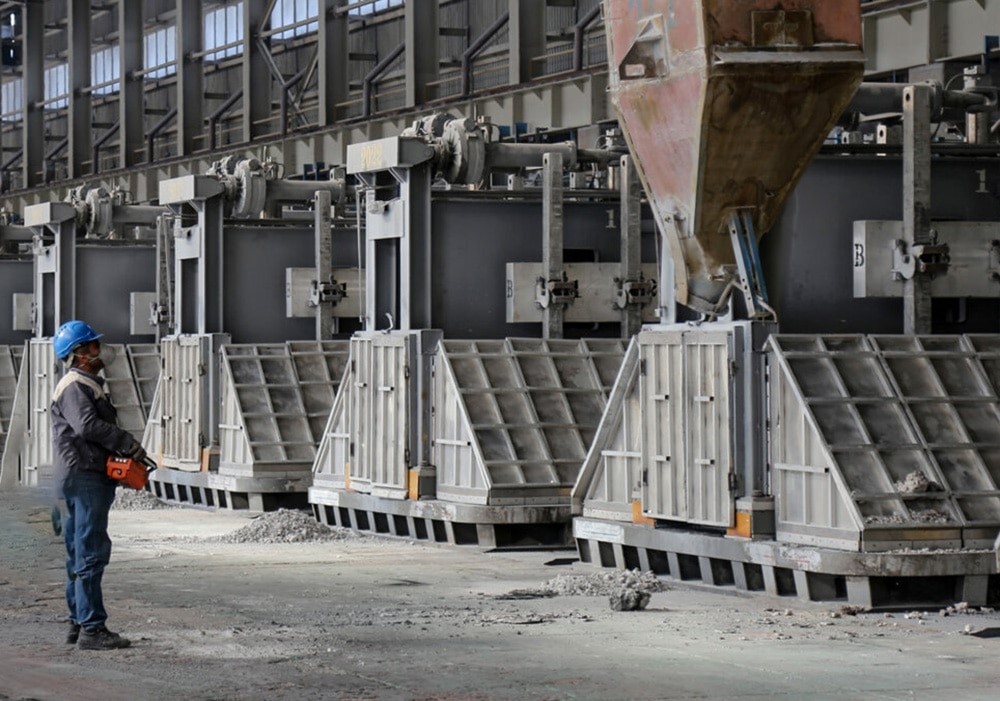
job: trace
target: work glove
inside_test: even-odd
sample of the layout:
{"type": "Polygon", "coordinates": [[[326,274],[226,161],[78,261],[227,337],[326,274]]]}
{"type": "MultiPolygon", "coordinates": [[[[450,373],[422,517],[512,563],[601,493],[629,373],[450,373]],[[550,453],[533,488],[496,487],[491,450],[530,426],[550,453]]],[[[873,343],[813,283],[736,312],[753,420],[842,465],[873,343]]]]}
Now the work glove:
{"type": "Polygon", "coordinates": [[[139,462],[144,462],[147,457],[147,453],[139,442],[134,439],[132,443],[126,451],[125,455],[139,462]]]}
{"type": "Polygon", "coordinates": [[[62,534],[62,524],[61,511],[57,505],[52,505],[50,515],[54,535],[58,536],[62,534]]]}

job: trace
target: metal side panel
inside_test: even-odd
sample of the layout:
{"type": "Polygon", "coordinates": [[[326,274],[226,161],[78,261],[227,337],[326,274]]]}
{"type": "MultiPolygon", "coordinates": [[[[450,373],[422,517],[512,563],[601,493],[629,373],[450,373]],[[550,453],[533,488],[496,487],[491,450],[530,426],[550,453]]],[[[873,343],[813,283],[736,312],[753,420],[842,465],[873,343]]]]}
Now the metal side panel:
{"type": "Polygon", "coordinates": [[[161,346],[163,357],[163,375],[160,387],[161,403],[162,452],[164,464],[177,469],[196,471],[201,469],[201,453],[205,439],[201,430],[207,360],[204,356],[203,338],[196,336],[181,336],[164,339],[161,346]]]}
{"type": "Polygon", "coordinates": [[[345,481],[350,488],[362,492],[370,492],[372,480],[371,450],[374,437],[372,406],[373,402],[373,357],[371,337],[356,336],[351,338],[351,361],[353,382],[347,395],[348,405],[344,407],[348,423],[348,436],[350,456],[346,463],[345,481]]]}
{"type": "Polygon", "coordinates": [[[146,424],[141,441],[146,451],[159,465],[163,465],[163,448],[161,397],[161,378],[157,383],[150,405],[146,424]]]}
{"type": "Polygon", "coordinates": [[[10,487],[17,483],[17,468],[19,464],[18,455],[23,438],[24,424],[23,418],[24,408],[18,406],[19,366],[19,357],[14,355],[14,346],[0,346],[0,489],[10,487]],[[10,459],[6,454],[10,449],[10,459]],[[17,415],[19,408],[22,416],[17,415]]]}
{"type": "Polygon", "coordinates": [[[690,468],[686,453],[686,417],[685,356],[682,332],[641,333],[638,339],[640,362],[638,383],[643,425],[640,463],[643,473],[641,477],[643,511],[651,516],[669,520],[688,521],[690,517],[688,480],[690,468]]]}
{"type": "Polygon", "coordinates": [[[0,345],[0,453],[2,450],[10,431],[11,420],[13,416],[15,395],[17,386],[17,374],[16,363],[12,351],[12,347],[8,345],[0,345]]]}
{"type": "Polygon", "coordinates": [[[157,344],[128,344],[127,348],[128,362],[130,363],[145,417],[148,418],[150,412],[153,399],[158,384],[161,367],[160,350],[157,344]]]}
{"type": "Polygon", "coordinates": [[[220,472],[227,470],[234,470],[238,473],[251,472],[253,465],[253,455],[238,397],[238,392],[229,359],[231,353],[238,353],[240,347],[224,346],[222,350],[222,371],[220,395],[221,399],[219,433],[219,458],[220,472]]]}
{"type": "Polygon", "coordinates": [[[12,353],[12,357],[16,359],[17,377],[8,435],[4,443],[2,457],[0,461],[0,489],[10,488],[23,481],[22,468],[25,456],[28,424],[28,413],[29,363],[23,362],[24,346],[19,354],[12,353]]]}
{"type": "Polygon", "coordinates": [[[467,403],[471,402],[474,408],[479,408],[484,395],[474,393],[476,388],[485,389],[486,379],[481,372],[481,365],[475,357],[479,353],[503,345],[504,342],[440,341],[435,361],[432,446],[434,464],[436,468],[437,498],[452,501],[485,504],[489,502],[489,489],[492,483],[482,455],[482,448],[473,431],[467,403]]]}
{"type": "Polygon", "coordinates": [[[354,383],[353,373],[349,362],[329,415],[317,453],[317,457],[313,467],[313,485],[345,490],[350,487],[351,436],[350,431],[349,410],[354,383]]]}
{"type": "Polygon", "coordinates": [[[686,453],[688,521],[695,524],[730,527],[735,524],[735,504],[732,492],[734,419],[731,401],[730,361],[735,361],[732,350],[732,335],[728,333],[693,332],[685,334],[684,359],[685,398],[687,449],[686,453]]]}
{"type": "Polygon", "coordinates": [[[649,517],[717,527],[731,527],[735,518],[735,503],[732,491],[734,422],[731,394],[730,362],[733,358],[733,330],[681,329],[647,332],[639,335],[640,359],[639,383],[644,425],[642,464],[644,472],[642,495],[643,511],[649,517]]]}
{"type": "Polygon", "coordinates": [[[768,441],[771,491],[774,496],[777,539],[783,542],[816,545],[821,544],[842,549],[858,550],[860,543],[862,519],[837,482],[837,474],[833,467],[833,458],[804,406],[802,397],[789,373],[787,365],[771,355],[769,397],[770,437],[768,441]]]}
{"type": "Polygon", "coordinates": [[[632,517],[632,503],[640,494],[642,478],[642,449],[644,430],[642,405],[639,390],[640,349],[637,339],[633,339],[626,353],[610,393],[605,411],[598,426],[572,493],[574,512],[595,518],[630,521],[632,517]]]}
{"type": "Polygon", "coordinates": [[[408,490],[409,451],[407,447],[409,439],[409,369],[411,336],[407,334],[383,334],[374,336],[371,346],[372,355],[370,389],[371,405],[369,409],[371,420],[365,427],[368,437],[371,483],[371,493],[375,496],[390,498],[406,498],[408,490]]]}
{"type": "Polygon", "coordinates": [[[29,344],[29,356],[28,433],[26,469],[26,479],[29,484],[37,484],[49,476],[52,468],[52,445],[50,407],[55,386],[59,378],[59,367],[53,351],[51,339],[32,339],[29,344]]]}

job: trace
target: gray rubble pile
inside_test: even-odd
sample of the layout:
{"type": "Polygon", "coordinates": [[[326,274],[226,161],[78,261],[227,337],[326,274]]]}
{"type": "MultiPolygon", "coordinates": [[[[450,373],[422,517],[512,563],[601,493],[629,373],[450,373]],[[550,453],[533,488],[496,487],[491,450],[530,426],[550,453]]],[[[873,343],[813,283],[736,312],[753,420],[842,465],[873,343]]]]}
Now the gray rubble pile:
{"type": "Polygon", "coordinates": [[[227,543],[246,544],[302,543],[340,540],[357,537],[354,532],[344,529],[333,529],[317,522],[306,512],[287,509],[281,509],[260,515],[246,525],[229,534],[220,537],[219,541],[227,543]]]}
{"type": "Polygon", "coordinates": [[[175,508],[174,506],[163,502],[150,492],[146,491],[138,491],[126,488],[121,488],[116,491],[116,496],[111,508],[112,510],[129,511],[146,511],[175,508]]]}

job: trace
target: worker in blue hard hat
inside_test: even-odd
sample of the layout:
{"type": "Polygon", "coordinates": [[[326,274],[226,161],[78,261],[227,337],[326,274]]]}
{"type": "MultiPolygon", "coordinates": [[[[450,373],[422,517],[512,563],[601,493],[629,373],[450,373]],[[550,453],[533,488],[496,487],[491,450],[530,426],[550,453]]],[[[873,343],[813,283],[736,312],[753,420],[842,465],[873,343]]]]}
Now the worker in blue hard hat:
{"type": "Polygon", "coordinates": [[[105,380],[98,374],[115,359],[113,349],[100,343],[101,335],[83,321],[74,320],[61,325],[53,339],[54,354],[69,368],[55,389],[51,407],[51,423],[57,494],[65,501],[67,515],[62,525],[67,553],[67,576],[66,595],[70,626],[66,642],[88,650],[104,650],[128,647],[131,641],[108,630],[102,592],[102,576],[110,558],[112,544],[107,531],[109,510],[115,497],[116,482],[107,476],[106,465],[109,455],[126,455],[142,461],[147,456],[141,445],[132,435],[117,425],[117,413],[105,389],[105,380]]]}

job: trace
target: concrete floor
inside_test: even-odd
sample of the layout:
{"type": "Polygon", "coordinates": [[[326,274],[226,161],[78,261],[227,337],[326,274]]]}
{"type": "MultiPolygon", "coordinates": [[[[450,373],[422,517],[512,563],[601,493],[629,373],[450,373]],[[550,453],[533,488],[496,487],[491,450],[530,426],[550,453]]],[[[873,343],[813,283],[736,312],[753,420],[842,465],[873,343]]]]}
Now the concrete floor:
{"type": "Polygon", "coordinates": [[[677,588],[654,595],[649,610],[637,613],[613,613],[604,598],[575,597],[501,602],[492,597],[516,588],[535,587],[558,574],[593,572],[583,564],[553,565],[571,553],[483,554],[370,538],[320,544],[246,546],[204,541],[245,524],[247,516],[182,509],[145,512],[113,512],[114,556],[105,578],[111,626],[135,640],[131,650],[108,653],[81,652],[64,645],[61,542],[51,535],[47,509],[37,492],[0,493],[0,699],[76,700],[186,699],[887,699],[997,699],[1000,695],[1000,638],[978,638],[963,633],[1000,626],[998,614],[942,618],[933,612],[923,621],[898,614],[831,617],[833,609],[787,600],[677,588]]]}

